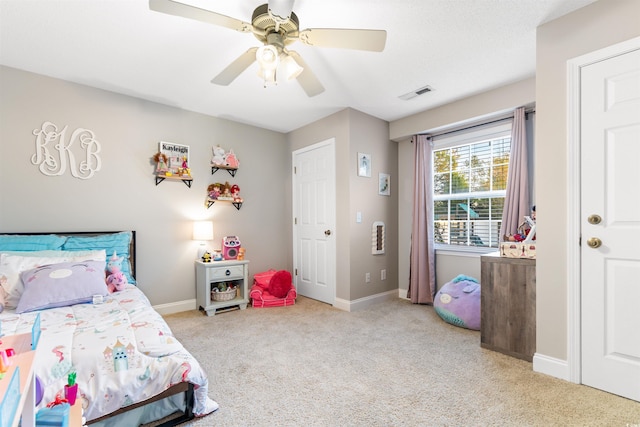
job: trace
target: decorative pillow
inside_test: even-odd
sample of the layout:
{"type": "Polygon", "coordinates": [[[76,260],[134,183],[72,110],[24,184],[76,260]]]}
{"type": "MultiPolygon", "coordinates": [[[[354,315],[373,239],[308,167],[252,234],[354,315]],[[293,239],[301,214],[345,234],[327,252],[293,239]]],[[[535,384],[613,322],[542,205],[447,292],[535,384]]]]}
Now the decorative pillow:
{"type": "Polygon", "coordinates": [[[270,280],[277,271],[274,269],[269,269],[268,271],[257,273],[254,276],[254,284],[260,286],[263,290],[267,290],[269,287],[270,280]]]}
{"type": "Polygon", "coordinates": [[[272,295],[278,298],[285,298],[292,286],[292,276],[288,271],[284,270],[280,270],[274,274],[269,283],[268,292],[272,295]]]}
{"type": "Polygon", "coordinates": [[[25,288],[16,309],[16,313],[22,313],[37,310],[73,305],[92,301],[94,295],[107,295],[107,290],[104,277],[105,261],[75,261],[46,265],[22,272],[20,276],[25,288]]]}
{"type": "Polygon", "coordinates": [[[61,249],[67,238],[65,237],[49,234],[47,235],[0,235],[0,251],[28,251],[51,250],[57,250],[61,249]]]}
{"type": "Polygon", "coordinates": [[[450,282],[446,283],[436,294],[434,302],[434,308],[437,314],[446,322],[461,327],[474,330],[480,330],[481,306],[481,286],[475,278],[463,275],[459,275],[450,282]]]}
{"type": "Polygon", "coordinates": [[[43,265],[61,263],[59,262],[94,260],[102,261],[106,261],[106,253],[103,249],[99,251],[42,251],[26,252],[22,255],[0,254],[0,284],[6,293],[5,308],[15,308],[24,290],[24,286],[20,278],[20,273],[43,265]],[[39,253],[52,253],[52,256],[39,256],[39,253]]]}
{"type": "Polygon", "coordinates": [[[132,238],[132,231],[126,231],[117,233],[105,234],[94,236],[69,236],[64,244],[62,249],[67,250],[89,250],[104,249],[109,257],[115,252],[123,261],[121,270],[126,276],[128,283],[135,284],[135,280],[132,275],[131,263],[130,245],[132,238]]]}

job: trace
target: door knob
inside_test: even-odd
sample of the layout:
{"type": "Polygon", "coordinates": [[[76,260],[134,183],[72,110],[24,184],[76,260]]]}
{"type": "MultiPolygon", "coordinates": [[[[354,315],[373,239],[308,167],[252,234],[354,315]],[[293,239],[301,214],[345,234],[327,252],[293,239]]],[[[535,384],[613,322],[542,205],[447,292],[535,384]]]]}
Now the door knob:
{"type": "Polygon", "coordinates": [[[602,244],[602,240],[596,237],[592,237],[587,240],[587,242],[588,246],[592,248],[597,248],[601,246],[602,244]]]}
{"type": "Polygon", "coordinates": [[[331,230],[325,230],[324,233],[326,236],[330,236],[331,234],[331,230]]]}
{"type": "Polygon", "coordinates": [[[602,219],[599,215],[595,214],[593,214],[588,217],[588,222],[591,224],[596,225],[600,223],[602,219]]]}

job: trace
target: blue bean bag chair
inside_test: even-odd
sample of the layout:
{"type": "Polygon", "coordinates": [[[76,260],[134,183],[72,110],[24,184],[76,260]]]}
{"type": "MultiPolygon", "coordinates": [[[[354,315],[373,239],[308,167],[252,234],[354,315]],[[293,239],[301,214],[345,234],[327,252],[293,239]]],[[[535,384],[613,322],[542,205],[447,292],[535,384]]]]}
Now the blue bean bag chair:
{"type": "Polygon", "coordinates": [[[442,287],[437,293],[434,302],[434,307],[437,314],[446,322],[461,327],[474,330],[480,330],[480,317],[481,290],[480,283],[474,278],[459,274],[456,278],[442,286],[442,287]]]}

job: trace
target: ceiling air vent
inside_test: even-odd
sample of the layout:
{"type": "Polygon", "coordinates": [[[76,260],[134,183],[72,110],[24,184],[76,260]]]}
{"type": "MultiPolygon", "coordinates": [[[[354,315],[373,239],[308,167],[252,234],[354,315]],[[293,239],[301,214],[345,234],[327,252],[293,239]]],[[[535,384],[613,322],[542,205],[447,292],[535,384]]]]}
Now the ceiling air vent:
{"type": "Polygon", "coordinates": [[[420,95],[430,92],[434,90],[433,88],[429,86],[425,86],[425,87],[420,88],[403,95],[398,98],[405,100],[408,100],[420,95]]]}

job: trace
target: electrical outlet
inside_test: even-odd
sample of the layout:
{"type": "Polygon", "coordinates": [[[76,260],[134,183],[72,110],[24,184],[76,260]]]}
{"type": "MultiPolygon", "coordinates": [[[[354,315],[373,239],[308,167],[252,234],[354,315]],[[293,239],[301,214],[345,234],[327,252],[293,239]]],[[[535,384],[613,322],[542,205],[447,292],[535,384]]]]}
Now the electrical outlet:
{"type": "Polygon", "coordinates": [[[370,283],[371,279],[370,273],[367,272],[365,275],[365,281],[366,283],[370,283]]]}
{"type": "Polygon", "coordinates": [[[386,280],[386,269],[382,269],[381,272],[381,280],[386,280]]]}

